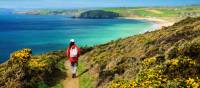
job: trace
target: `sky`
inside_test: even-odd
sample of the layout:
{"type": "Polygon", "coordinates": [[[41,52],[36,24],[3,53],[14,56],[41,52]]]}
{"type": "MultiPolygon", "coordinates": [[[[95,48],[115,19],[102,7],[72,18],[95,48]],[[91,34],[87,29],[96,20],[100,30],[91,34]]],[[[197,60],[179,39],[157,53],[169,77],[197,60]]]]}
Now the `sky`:
{"type": "Polygon", "coordinates": [[[92,8],[97,7],[95,8],[102,7],[129,7],[146,6],[178,6],[187,5],[196,4],[200,4],[200,0],[0,0],[0,8],[13,8],[17,9],[22,8],[70,8],[68,9],[77,8],[92,8]]]}

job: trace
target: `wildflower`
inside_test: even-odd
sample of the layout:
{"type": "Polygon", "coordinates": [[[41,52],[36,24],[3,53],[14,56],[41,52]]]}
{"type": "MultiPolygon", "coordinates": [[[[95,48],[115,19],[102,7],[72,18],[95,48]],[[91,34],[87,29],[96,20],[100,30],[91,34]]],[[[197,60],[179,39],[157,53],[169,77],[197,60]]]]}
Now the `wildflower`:
{"type": "Polygon", "coordinates": [[[191,78],[187,79],[189,80],[186,80],[187,87],[190,88],[190,87],[194,88],[198,88],[199,87],[199,83],[195,82],[195,80],[191,78]]]}
{"type": "Polygon", "coordinates": [[[26,63],[31,56],[31,49],[26,48],[24,49],[23,49],[19,51],[17,51],[12,54],[11,55],[11,59],[12,57],[13,61],[16,61],[21,64],[26,63]]]}
{"type": "Polygon", "coordinates": [[[175,59],[171,61],[171,65],[177,66],[179,61],[178,59],[175,59]]]}

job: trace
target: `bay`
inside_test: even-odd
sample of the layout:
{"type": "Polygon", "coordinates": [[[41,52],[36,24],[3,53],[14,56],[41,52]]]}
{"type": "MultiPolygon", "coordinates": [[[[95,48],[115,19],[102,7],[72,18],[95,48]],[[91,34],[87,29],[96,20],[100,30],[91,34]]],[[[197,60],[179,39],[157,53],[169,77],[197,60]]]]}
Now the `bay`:
{"type": "Polygon", "coordinates": [[[23,48],[30,48],[32,49],[34,54],[44,53],[50,51],[62,49],[66,48],[68,46],[69,40],[73,38],[79,46],[92,46],[105,43],[114,40],[121,38],[123,38],[137,34],[145,32],[148,29],[153,25],[153,23],[145,21],[125,19],[73,19],[67,16],[57,15],[37,15],[17,14],[0,14],[0,63],[4,62],[5,61],[9,58],[10,53],[23,48]]]}

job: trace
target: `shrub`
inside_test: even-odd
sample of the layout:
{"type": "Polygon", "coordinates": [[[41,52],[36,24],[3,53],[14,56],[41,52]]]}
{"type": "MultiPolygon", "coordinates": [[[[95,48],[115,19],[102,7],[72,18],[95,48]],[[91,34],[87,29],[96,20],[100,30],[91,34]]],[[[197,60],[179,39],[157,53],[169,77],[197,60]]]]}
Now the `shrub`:
{"type": "Polygon", "coordinates": [[[15,52],[11,54],[11,59],[13,60],[10,60],[14,63],[18,63],[22,64],[27,62],[30,58],[32,54],[32,53],[31,49],[26,48],[15,52]]]}

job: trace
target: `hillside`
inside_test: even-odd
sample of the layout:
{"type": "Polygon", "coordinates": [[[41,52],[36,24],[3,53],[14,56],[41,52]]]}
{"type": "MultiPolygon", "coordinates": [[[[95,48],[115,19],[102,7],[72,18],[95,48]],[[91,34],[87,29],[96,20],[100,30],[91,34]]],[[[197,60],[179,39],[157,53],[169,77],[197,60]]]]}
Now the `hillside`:
{"type": "Polygon", "coordinates": [[[89,10],[91,11],[87,11],[80,14],[78,18],[82,18],[95,19],[110,19],[114,18],[119,17],[119,14],[114,12],[101,10],[89,10]]]}
{"type": "Polygon", "coordinates": [[[138,7],[122,8],[105,8],[101,10],[108,11],[118,13],[121,15],[119,16],[125,17],[142,18],[154,18],[161,19],[169,21],[173,21],[177,22],[177,20],[180,20],[185,18],[188,17],[196,17],[200,16],[200,6],[196,5],[198,6],[184,6],[168,7],[138,7]],[[176,20],[174,20],[175,18],[176,20]]]}
{"type": "MultiPolygon", "coordinates": [[[[196,18],[188,18],[176,23],[172,26],[168,27],[163,27],[162,29],[151,32],[146,32],[146,33],[110,42],[109,43],[97,46],[91,51],[85,54],[81,57],[82,63],[86,65],[85,69],[92,69],[86,73],[87,77],[80,79],[81,81],[91,79],[89,84],[95,87],[103,88],[107,87],[114,88],[121,88],[119,87],[125,88],[136,87],[140,88],[159,87],[175,88],[179,87],[198,88],[200,84],[200,79],[199,81],[200,73],[200,66],[199,62],[200,52],[200,17],[196,18]]],[[[83,86],[86,84],[82,84],[83,86]]]]}

